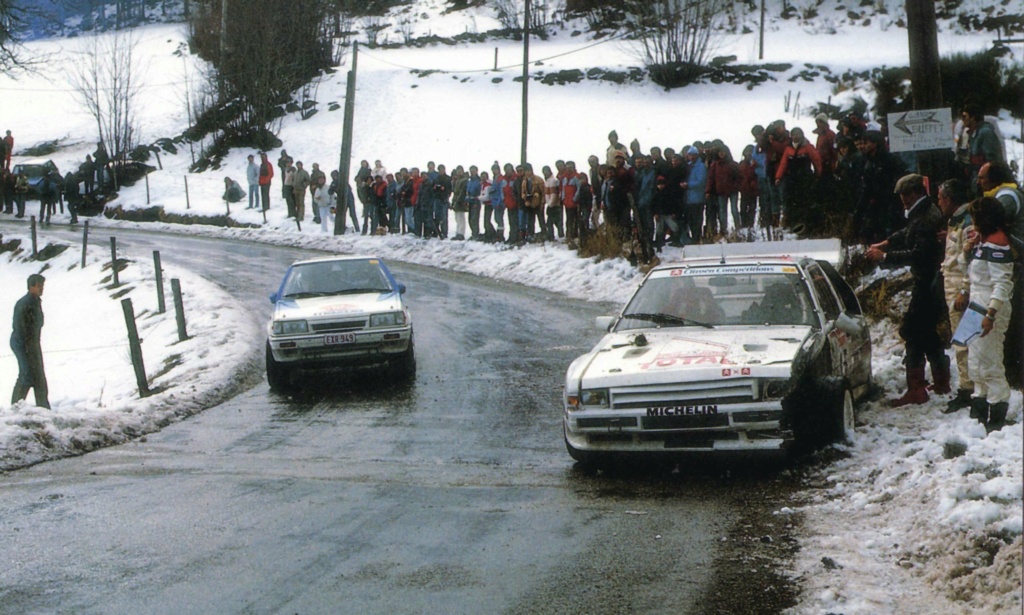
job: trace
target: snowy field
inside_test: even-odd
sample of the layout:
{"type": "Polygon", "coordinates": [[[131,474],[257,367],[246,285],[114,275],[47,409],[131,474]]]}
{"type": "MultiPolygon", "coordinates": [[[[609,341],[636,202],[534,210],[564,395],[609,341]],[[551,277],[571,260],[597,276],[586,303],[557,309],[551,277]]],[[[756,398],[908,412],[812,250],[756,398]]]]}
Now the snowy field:
{"type": "MultiPolygon", "coordinates": [[[[776,514],[801,516],[803,533],[793,573],[803,589],[796,614],[955,613],[1021,613],[1022,399],[1015,392],[1008,427],[990,436],[965,414],[941,415],[942,400],[892,411],[879,401],[861,406],[855,438],[813,467],[807,490],[776,514]]],[[[210,303],[190,306],[196,313],[215,312],[238,325],[214,329],[201,318],[189,325],[194,340],[175,345],[173,315],[152,316],[155,293],[146,262],[133,262],[121,278],[130,282],[146,340],[145,354],[151,375],[173,355],[182,363],[154,381],[169,388],[156,397],[138,401],[125,347],[120,307],[103,285],[99,262],[77,270],[75,249],[53,260],[47,274],[45,349],[54,413],[45,413],[27,404],[0,407],[0,457],[29,461],[47,458],[57,449],[74,455],[78,440],[115,443],[166,424],[183,406],[193,412],[229,385],[235,364],[223,359],[255,354],[262,343],[258,326],[221,291],[186,272],[172,272],[187,286],[208,289],[190,296],[210,303]],[[63,292],[75,297],[76,307],[93,305],[98,325],[86,338],[61,315],[63,292]],[[84,365],[124,377],[108,381],[82,373],[84,365]],[[182,399],[194,386],[199,399],[182,399]]],[[[679,147],[696,139],[722,138],[736,153],[749,141],[749,127],[783,117],[789,126],[814,127],[806,107],[831,98],[833,105],[872,93],[863,86],[836,94],[826,81],[787,81],[808,62],[829,67],[832,73],[907,64],[906,31],[894,25],[901,8],[866,25],[851,24],[835,11],[833,36],[813,24],[777,20],[768,25],[765,62],[791,62],[795,67],[762,86],[706,85],[667,91],[649,83],[622,86],[590,80],[566,87],[531,83],[530,158],[536,166],[604,152],[608,130],[616,129],[625,144],[637,137],[645,151],[652,145],[679,147]],[[785,112],[784,98],[799,93],[803,107],[785,112]]],[[[500,65],[514,65],[522,49],[510,40],[486,43],[405,50],[370,50],[360,53],[354,161],[381,159],[390,170],[435,161],[448,167],[475,164],[482,169],[519,158],[519,69],[491,72],[497,47],[500,65]],[[417,77],[408,68],[475,71],[417,77]]],[[[622,302],[640,277],[625,261],[581,260],[559,243],[508,250],[478,243],[423,241],[407,237],[325,236],[309,222],[300,233],[284,214],[277,177],[267,224],[258,214],[233,205],[232,217],[261,227],[245,229],[148,224],[144,227],[341,252],[363,252],[543,288],[587,300],[622,302]]],[[[0,76],[4,121],[16,136],[15,150],[56,139],[63,148],[51,156],[62,170],[75,166],[95,148],[94,123],[75,103],[59,66],[73,60],[84,38],[33,43],[29,49],[55,54],[54,68],[13,81],[0,76]]],[[[186,80],[195,77],[197,60],[174,54],[185,38],[182,26],[140,28],[136,35],[148,64],[140,120],[145,142],[179,134],[187,124],[183,100],[186,80]]],[[[150,203],[172,213],[223,214],[223,175],[244,179],[245,149],[231,152],[220,171],[189,175],[187,206],[183,183],[191,159],[186,145],[177,155],[161,154],[162,170],[150,174],[150,203]]],[[[344,70],[323,79],[316,96],[319,112],[307,120],[286,116],[279,136],[294,159],[334,169],[340,145],[342,110],[328,111],[329,103],[344,103],[344,70]]],[[[631,52],[621,41],[594,46],[568,28],[545,42],[533,41],[532,58],[548,58],[535,71],[636,65],[631,52]]],[[[902,392],[902,348],[889,322],[874,326],[874,378],[888,397],[902,392]]],[[[441,1],[421,3],[419,33],[449,34],[498,27],[484,8],[441,17],[441,1]]],[[[940,54],[980,50],[990,46],[992,35],[965,34],[952,22],[940,24],[940,54]]],[[[0,272],[5,307],[22,295],[25,277],[39,267],[4,257],[0,272]]],[[[726,35],[717,53],[737,56],[738,63],[756,63],[757,35],[726,35]]],[[[115,204],[130,209],[148,206],[144,185],[124,188],[115,204]]],[[[9,390],[14,376],[13,358],[0,356],[0,392],[9,390]]],[[[1005,111],[999,125],[1006,136],[1021,132],[1005,111]]],[[[1024,159],[1024,144],[1007,141],[1009,158],[1024,159]]],[[[137,224],[96,219],[96,228],[133,227],[137,224]]],[[[682,250],[666,249],[663,260],[682,258],[682,250]]]]}

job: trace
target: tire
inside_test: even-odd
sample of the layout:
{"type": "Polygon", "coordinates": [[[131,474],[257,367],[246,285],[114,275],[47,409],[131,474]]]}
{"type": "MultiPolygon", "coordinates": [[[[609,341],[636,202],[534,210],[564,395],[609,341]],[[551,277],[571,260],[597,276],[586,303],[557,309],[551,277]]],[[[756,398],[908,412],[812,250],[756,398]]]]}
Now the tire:
{"type": "Polygon", "coordinates": [[[826,378],[822,384],[822,398],[826,404],[820,430],[820,437],[817,444],[824,446],[839,442],[845,442],[854,431],[855,419],[855,409],[851,390],[844,378],[826,378]]]}
{"type": "Polygon", "coordinates": [[[845,378],[827,377],[812,386],[807,386],[805,392],[792,400],[790,410],[795,443],[793,451],[798,454],[805,454],[837,442],[845,441],[853,432],[855,417],[855,410],[851,391],[845,378]]]}
{"type": "Polygon", "coordinates": [[[291,386],[291,371],[274,359],[269,341],[266,346],[266,368],[267,378],[271,391],[279,393],[285,392],[289,390],[291,386]]]}

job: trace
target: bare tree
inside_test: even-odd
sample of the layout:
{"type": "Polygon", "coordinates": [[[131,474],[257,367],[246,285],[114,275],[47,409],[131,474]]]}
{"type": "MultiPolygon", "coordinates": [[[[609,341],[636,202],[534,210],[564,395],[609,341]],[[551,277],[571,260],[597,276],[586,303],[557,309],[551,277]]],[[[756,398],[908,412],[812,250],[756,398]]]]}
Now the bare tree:
{"type": "Polygon", "coordinates": [[[38,58],[28,59],[22,53],[20,32],[25,32],[25,21],[28,16],[27,10],[20,3],[13,0],[0,0],[0,72],[11,75],[23,70],[32,70],[34,65],[44,60],[38,58]]]}
{"type": "Polygon", "coordinates": [[[625,4],[627,15],[627,26],[632,32],[636,49],[647,66],[653,80],[661,85],[672,86],[685,84],[702,73],[713,47],[713,42],[722,17],[725,0],[627,0],[625,4]]]}
{"type": "Polygon", "coordinates": [[[114,33],[92,37],[80,53],[80,60],[69,67],[68,76],[76,98],[88,111],[95,121],[99,137],[104,143],[113,161],[124,161],[139,142],[140,136],[136,113],[136,100],[141,87],[140,76],[145,73],[138,64],[137,42],[130,31],[120,31],[114,33]]]}
{"type": "MultiPolygon", "coordinates": [[[[530,31],[541,31],[545,26],[555,22],[565,12],[565,0],[530,0],[531,23],[530,31]]],[[[502,25],[509,30],[515,30],[522,29],[526,0],[492,0],[492,4],[502,25]]]]}

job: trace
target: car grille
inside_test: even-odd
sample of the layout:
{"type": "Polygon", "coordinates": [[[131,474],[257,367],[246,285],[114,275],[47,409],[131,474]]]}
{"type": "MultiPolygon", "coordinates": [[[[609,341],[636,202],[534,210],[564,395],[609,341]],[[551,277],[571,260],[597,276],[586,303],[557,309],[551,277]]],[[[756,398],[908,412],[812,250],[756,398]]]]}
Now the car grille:
{"type": "MultiPolygon", "coordinates": [[[[752,378],[723,378],[723,381],[630,386],[613,388],[610,392],[612,409],[637,409],[662,406],[714,405],[749,402],[757,400],[757,380],[752,378]]],[[[673,418],[699,419],[705,417],[664,417],[673,418]]]]}
{"type": "Polygon", "coordinates": [[[729,418],[727,414],[717,414],[715,415],[676,416],[642,417],[641,425],[643,429],[696,429],[716,427],[727,427],[729,424],[729,418]]]}
{"type": "Polygon", "coordinates": [[[316,333],[324,333],[345,332],[362,330],[366,328],[367,321],[364,317],[360,319],[352,319],[341,321],[320,322],[310,323],[310,329],[316,333]]]}

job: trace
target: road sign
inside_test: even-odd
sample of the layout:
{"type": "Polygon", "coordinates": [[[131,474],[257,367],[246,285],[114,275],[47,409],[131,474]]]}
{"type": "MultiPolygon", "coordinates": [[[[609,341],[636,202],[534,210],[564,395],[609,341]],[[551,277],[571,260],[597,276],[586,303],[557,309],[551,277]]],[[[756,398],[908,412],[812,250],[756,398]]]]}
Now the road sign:
{"type": "Polygon", "coordinates": [[[951,110],[946,108],[891,113],[887,115],[889,129],[888,133],[890,150],[894,152],[951,149],[954,143],[952,132],[951,110]]]}

